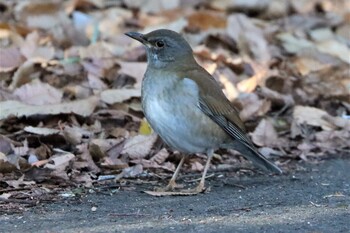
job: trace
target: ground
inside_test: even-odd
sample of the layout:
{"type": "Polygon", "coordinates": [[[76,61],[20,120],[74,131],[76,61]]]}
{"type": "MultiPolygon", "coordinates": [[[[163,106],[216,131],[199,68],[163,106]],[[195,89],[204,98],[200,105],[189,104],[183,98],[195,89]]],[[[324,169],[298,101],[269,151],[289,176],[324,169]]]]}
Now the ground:
{"type": "Polygon", "coordinates": [[[212,177],[208,179],[210,188],[209,192],[195,196],[183,196],[155,197],[145,194],[141,190],[152,189],[151,185],[141,185],[135,189],[117,191],[112,194],[94,193],[88,194],[78,198],[67,198],[54,203],[37,206],[21,214],[4,215],[0,217],[0,232],[150,232],[154,233],[161,232],[323,232],[350,232],[350,160],[343,159],[325,160],[321,164],[303,165],[304,169],[297,169],[284,175],[276,176],[258,174],[249,176],[233,177],[226,173],[217,173],[212,177]]]}

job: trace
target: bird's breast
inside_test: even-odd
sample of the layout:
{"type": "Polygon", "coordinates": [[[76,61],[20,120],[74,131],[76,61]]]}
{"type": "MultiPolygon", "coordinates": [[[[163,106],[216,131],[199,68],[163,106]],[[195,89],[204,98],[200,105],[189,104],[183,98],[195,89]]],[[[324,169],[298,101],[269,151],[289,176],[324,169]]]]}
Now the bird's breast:
{"type": "Polygon", "coordinates": [[[223,130],[198,108],[199,89],[196,83],[190,79],[184,78],[183,79],[169,75],[160,77],[154,76],[150,76],[146,73],[142,86],[142,104],[145,115],[151,126],[160,137],[171,147],[185,153],[200,153],[205,152],[209,149],[217,149],[227,135],[223,130]]]}

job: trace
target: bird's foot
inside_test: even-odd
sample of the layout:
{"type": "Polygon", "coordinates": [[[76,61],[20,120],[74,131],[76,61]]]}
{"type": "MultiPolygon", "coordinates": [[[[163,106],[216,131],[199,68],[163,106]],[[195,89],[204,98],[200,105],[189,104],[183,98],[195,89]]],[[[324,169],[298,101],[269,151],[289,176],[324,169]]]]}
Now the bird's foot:
{"type": "Polygon", "coordinates": [[[180,185],[178,184],[174,181],[170,180],[170,181],[166,187],[162,188],[158,187],[160,188],[156,188],[156,191],[159,192],[163,192],[172,191],[176,189],[177,188],[183,188],[183,185],[180,185]]]}
{"type": "Polygon", "coordinates": [[[195,194],[203,193],[204,192],[208,191],[208,189],[203,185],[205,184],[199,183],[199,185],[194,188],[190,189],[182,190],[182,192],[194,195],[195,194]]]}

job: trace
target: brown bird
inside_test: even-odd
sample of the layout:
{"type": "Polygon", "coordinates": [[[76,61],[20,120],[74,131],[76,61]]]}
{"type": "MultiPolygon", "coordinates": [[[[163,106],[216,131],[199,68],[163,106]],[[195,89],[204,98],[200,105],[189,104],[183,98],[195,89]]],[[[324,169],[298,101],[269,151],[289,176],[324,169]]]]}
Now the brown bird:
{"type": "MultiPolygon", "coordinates": [[[[161,29],[145,34],[130,31],[126,35],[142,43],[146,48],[148,64],[142,83],[142,107],[146,118],[155,132],[161,137],[166,144],[186,155],[196,153],[205,153],[208,157],[199,185],[189,192],[196,193],[202,192],[205,188],[205,178],[214,151],[220,148],[233,149],[239,152],[245,157],[261,168],[276,173],[283,173],[280,169],[259,153],[245,132],[245,128],[236,109],[226,97],[213,77],[194,60],[193,52],[187,41],[179,34],[171,30],[161,29]]],[[[175,180],[184,161],[184,155],[165,190],[173,190],[176,186],[175,180]]]]}

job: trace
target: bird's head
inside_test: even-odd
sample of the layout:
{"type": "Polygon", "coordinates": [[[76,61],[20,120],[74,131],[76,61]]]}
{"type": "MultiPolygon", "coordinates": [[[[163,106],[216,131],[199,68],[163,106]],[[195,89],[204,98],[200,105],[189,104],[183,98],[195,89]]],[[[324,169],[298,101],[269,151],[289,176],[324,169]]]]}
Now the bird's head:
{"type": "Polygon", "coordinates": [[[147,34],[143,34],[136,32],[132,32],[124,33],[128,36],[140,42],[145,45],[147,53],[148,65],[154,68],[161,68],[168,67],[169,65],[178,67],[179,66],[188,64],[194,61],[192,49],[186,40],[178,33],[170,30],[164,29],[160,29],[151,32],[147,34]]]}

